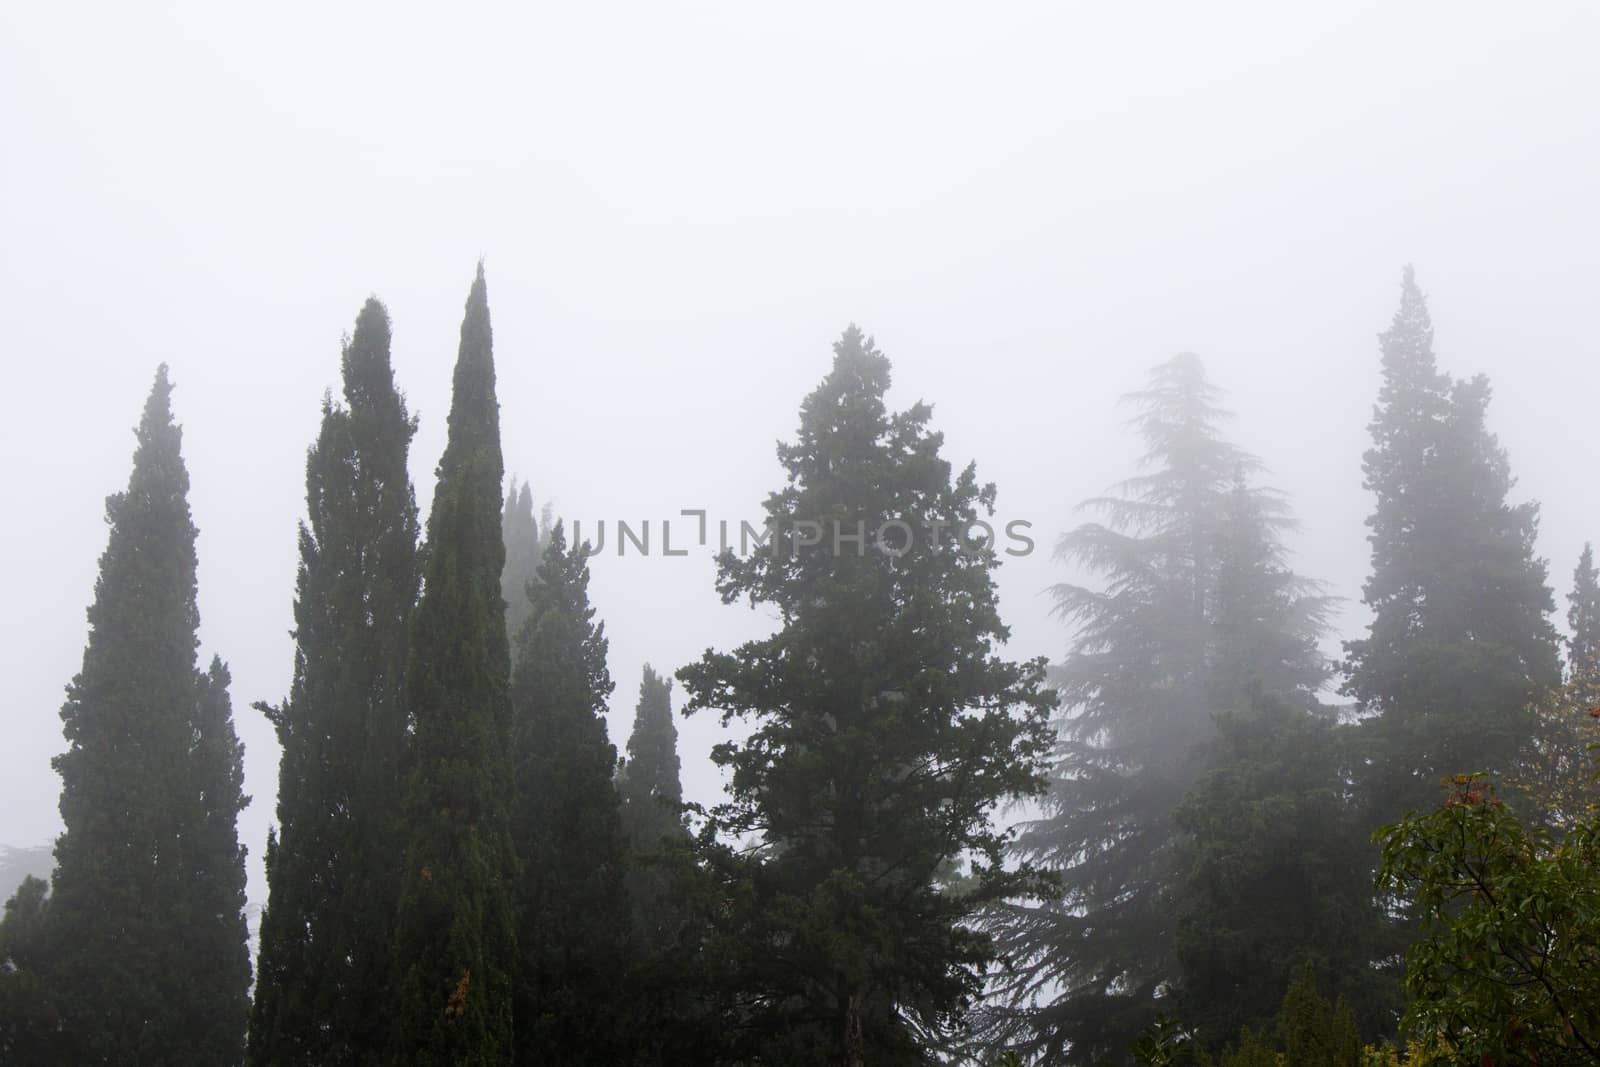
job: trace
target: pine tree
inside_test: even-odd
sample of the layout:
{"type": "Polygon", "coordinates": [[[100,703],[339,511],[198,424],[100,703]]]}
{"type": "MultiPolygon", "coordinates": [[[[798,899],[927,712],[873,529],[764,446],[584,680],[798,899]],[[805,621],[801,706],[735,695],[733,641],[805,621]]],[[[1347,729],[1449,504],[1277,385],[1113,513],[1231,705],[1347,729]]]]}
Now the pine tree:
{"type": "Polygon", "coordinates": [[[250,1059],[253,1065],[372,1063],[384,1049],[399,862],[395,842],[400,832],[401,768],[408,727],[402,691],[409,619],[419,588],[418,515],[406,464],[416,425],[392,379],[389,318],[381,302],[368,299],[342,352],[343,407],[325,397],[321,430],[307,457],[307,520],[300,526],[294,675],[289,698],[278,708],[266,708],[282,746],[276,832],[267,845],[268,902],[262,918],[258,980],[251,1024],[250,1059]]]}
{"type": "Polygon", "coordinates": [[[1060,902],[1000,909],[994,922],[1018,966],[1002,988],[1014,1011],[1000,1026],[1024,1052],[1089,1064],[1122,1057],[1179,979],[1173,894],[1181,882],[1180,829],[1173,814],[1207,765],[1216,714],[1243,710],[1256,693],[1276,694],[1306,714],[1329,667],[1316,650],[1327,612],[1326,598],[1285,566],[1279,534],[1291,521],[1282,497],[1249,483],[1260,462],[1223,438],[1220,395],[1196,357],[1185,353],[1153,370],[1149,387],[1128,397],[1139,410],[1133,424],[1147,446],[1140,474],[1084,505],[1107,516],[1063,535],[1056,555],[1101,575],[1101,589],[1064,582],[1053,589],[1059,614],[1077,627],[1074,647],[1055,675],[1064,695],[1058,760],[1043,816],[1023,827],[1017,854],[1061,871],[1066,893],[1060,902]]]}
{"type": "Polygon", "coordinates": [[[514,478],[505,502],[503,518],[503,536],[506,554],[506,561],[502,577],[502,595],[506,603],[506,621],[514,663],[518,652],[516,639],[528,617],[531,602],[526,591],[528,583],[537,579],[537,570],[543,560],[552,521],[550,507],[546,506],[541,516],[535,518],[533,493],[525,480],[519,487],[514,478]]]}
{"type": "Polygon", "coordinates": [[[519,963],[516,1063],[561,1065],[583,1061],[620,1062],[629,1034],[616,1015],[623,1007],[622,981],[628,966],[629,915],[624,886],[626,847],[613,777],[617,760],[603,716],[613,685],[606,665],[607,641],[588,599],[588,544],[568,548],[562,524],[555,524],[536,581],[528,585],[529,615],[519,635],[513,687],[514,835],[523,867],[518,896],[519,963]]]}
{"type": "Polygon", "coordinates": [[[405,810],[407,835],[395,940],[392,1058],[420,1065],[501,1065],[510,1058],[512,1046],[512,977],[517,952],[512,904],[516,864],[509,830],[510,758],[509,654],[500,582],[504,559],[501,524],[502,465],[491,331],[485,279],[481,263],[466,304],[447,437],[428,523],[423,592],[412,619],[404,690],[412,728],[405,810]]]}
{"type": "Polygon", "coordinates": [[[1440,777],[1461,772],[1506,770],[1527,743],[1534,724],[1529,706],[1560,682],[1556,636],[1548,616],[1554,607],[1543,561],[1533,554],[1538,505],[1506,502],[1513,483],[1505,453],[1485,424],[1490,388],[1482,377],[1458,383],[1437,368],[1427,304],[1409,266],[1404,271],[1400,306],[1388,331],[1379,336],[1384,376],[1364,464],[1366,486],[1377,498],[1371,518],[1372,572],[1364,586],[1364,601],[1374,614],[1366,637],[1346,643],[1348,677],[1344,689],[1370,715],[1371,768],[1362,786],[1375,820],[1387,820],[1436,801],[1440,777]]]}
{"type": "Polygon", "coordinates": [[[244,852],[237,839],[234,819],[247,800],[239,793],[241,752],[230,721],[226,671],[216,662],[206,675],[196,671],[196,533],[187,502],[189,481],[170,404],[171,384],[163,365],[144,409],[128,489],[106,501],[110,536],[100,565],[82,670],[69,687],[62,715],[69,749],[54,761],[63,783],[61,809],[65,830],[56,843],[57,866],[46,914],[49,962],[45,976],[62,1017],[67,1046],[57,1052],[58,1063],[237,1064],[243,1057],[250,971],[243,910],[244,852]]]}
{"type": "Polygon", "coordinates": [[[802,405],[798,439],[778,449],[788,483],[765,502],[771,545],[743,559],[726,552],[719,560],[717,588],[727,603],[743,596],[776,609],[781,626],[773,636],[705,657],[678,673],[690,696],[687,712],[711,709],[754,725],[748,739],[719,744],[712,759],[730,773],[729,800],[712,811],[716,840],[703,836],[704,857],[726,890],[718,939],[707,951],[738,971],[743,996],[727,1031],[735,1061],[893,1065],[921,1063],[959,1027],[995,954],[990,938],[971,924],[979,909],[1001,898],[1034,895],[1047,885],[1031,868],[1004,865],[1005,834],[990,821],[997,806],[1041,789],[1054,694],[1043,686],[1043,661],[1012,663],[994,653],[1009,635],[998,615],[993,574],[999,556],[975,524],[993,509],[994,488],[979,484],[970,465],[954,480],[924,403],[897,414],[885,410],[890,362],[853,326],[835,343],[833,369],[802,405]],[[941,881],[954,860],[970,866],[959,893],[941,881]]]}
{"type": "Polygon", "coordinates": [[[681,806],[683,801],[676,733],[671,708],[671,679],[656,673],[648,664],[644,667],[632,733],[627,744],[627,757],[616,777],[625,832],[637,861],[630,867],[627,880],[636,934],[647,950],[662,951],[672,944],[677,920],[664,873],[651,864],[665,842],[686,842],[681,806]]]}

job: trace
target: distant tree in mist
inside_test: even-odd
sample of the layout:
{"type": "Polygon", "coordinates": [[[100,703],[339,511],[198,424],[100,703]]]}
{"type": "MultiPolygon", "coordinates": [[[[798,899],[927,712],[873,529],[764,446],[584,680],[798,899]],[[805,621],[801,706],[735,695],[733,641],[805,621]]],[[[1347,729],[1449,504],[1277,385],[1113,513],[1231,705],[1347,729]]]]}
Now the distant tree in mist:
{"type": "Polygon", "coordinates": [[[1261,1032],[1271,1027],[1280,995],[1303,967],[1311,966],[1322,984],[1349,1007],[1363,1034],[1373,1038],[1391,1036],[1399,1002],[1396,975],[1374,965],[1393,949],[1372,884],[1369,830],[1348,792],[1354,728],[1312,711],[1296,700],[1260,694],[1237,711],[1218,714],[1218,738],[1203,750],[1210,769],[1179,805],[1174,817],[1183,834],[1178,847],[1179,870],[1169,899],[1177,924],[1176,944],[1179,980],[1174,998],[1182,1017],[1213,1051],[1238,1037],[1242,1027],[1261,1032]]]}
{"type": "Polygon", "coordinates": [[[537,570],[543,560],[553,518],[548,504],[536,517],[532,490],[526,480],[519,486],[514,478],[505,501],[502,523],[506,557],[502,578],[502,595],[506,603],[506,623],[514,662],[518,653],[516,641],[529,614],[530,602],[526,589],[529,582],[537,580],[537,570]]]}
{"type": "Polygon", "coordinates": [[[638,860],[629,870],[628,885],[636,936],[646,947],[659,950],[672,944],[677,911],[670,898],[670,888],[662,871],[651,869],[649,858],[667,844],[687,842],[681,809],[683,800],[676,732],[671,705],[671,679],[658,674],[647,663],[643,671],[633,727],[627,746],[627,756],[615,777],[621,799],[624,828],[630,845],[638,860]]]}
{"type": "Polygon", "coordinates": [[[189,481],[170,404],[172,386],[163,365],[144,409],[128,489],[107,499],[108,545],[101,559],[82,670],[72,682],[61,714],[69,749],[54,760],[62,779],[61,812],[66,829],[57,841],[52,893],[41,905],[38,881],[28,882],[8,916],[7,940],[25,946],[60,1024],[50,1063],[235,1064],[243,1060],[250,972],[244,905],[244,850],[238,843],[235,819],[248,800],[242,795],[242,749],[233,730],[226,669],[216,659],[205,672],[197,671],[196,535],[187,500],[189,481]]]}
{"type": "Polygon", "coordinates": [[[274,724],[281,747],[276,832],[269,836],[266,859],[269,900],[263,913],[249,1057],[253,1065],[378,1063],[386,1038],[394,916],[399,869],[401,774],[407,729],[403,690],[408,621],[419,591],[418,514],[406,464],[416,425],[393,381],[388,312],[373,298],[362,309],[342,354],[343,406],[325,397],[321,428],[306,460],[307,520],[300,525],[293,682],[288,699],[276,708],[260,705],[274,724]]]}
{"type": "Polygon", "coordinates": [[[386,1015],[393,1025],[390,1054],[394,1062],[424,1065],[502,1065],[512,1054],[512,993],[516,956],[514,885],[516,866],[508,819],[511,793],[509,659],[501,581],[505,553],[501,525],[503,471],[487,286],[481,263],[467,301],[455,371],[447,437],[428,523],[423,591],[412,617],[404,690],[412,727],[404,816],[405,839],[393,957],[396,971],[393,1000],[386,1015]]]}
{"type": "Polygon", "coordinates": [[[728,977],[725,1062],[828,1063],[856,1067],[925,1063],[960,1031],[996,952],[972,919],[989,902],[1046,891],[1047,879],[1002,862],[1008,835],[991,821],[997,806],[1042,789],[1054,694],[1044,686],[1043,661],[1012,663],[995,652],[1009,634],[999,618],[993,574],[999,562],[993,543],[956,544],[956,537],[993,509],[994,487],[978,484],[973,466],[953,476],[924,403],[894,414],[885,408],[890,361],[853,326],[835,343],[832,370],[802,404],[797,438],[777,450],[788,479],[765,503],[766,517],[780,544],[742,559],[727,552],[718,561],[717,589],[727,603],[744,597],[777,613],[777,632],[727,652],[710,651],[678,674],[689,694],[688,710],[749,721],[749,736],[717,745],[712,759],[730,774],[728,800],[711,811],[700,854],[722,895],[703,951],[728,977]],[[846,535],[863,525],[864,543],[802,545],[794,523],[835,520],[846,535]],[[913,545],[901,555],[871,543],[874,532],[892,519],[911,528],[913,545]],[[954,863],[967,867],[960,891],[952,891],[947,876],[954,863]]]}
{"type": "Polygon", "coordinates": [[[1586,543],[1574,572],[1574,585],[1567,598],[1569,603],[1567,618],[1570,634],[1567,644],[1567,675],[1569,682],[1578,686],[1579,699],[1592,704],[1600,704],[1600,570],[1596,567],[1592,545],[1586,543]]]}
{"type": "Polygon", "coordinates": [[[1533,704],[1560,683],[1556,634],[1548,616],[1555,609],[1544,563],[1534,553],[1538,505],[1507,503],[1513,483],[1506,454],[1485,424],[1490,388],[1483,377],[1458,382],[1437,368],[1427,303],[1408,266],[1402,280],[1400,305],[1388,330],[1379,336],[1384,378],[1371,428],[1373,444],[1364,457],[1365,485],[1377,498],[1369,519],[1372,571],[1364,586],[1364,601],[1374,615],[1365,637],[1346,643],[1348,676],[1344,688],[1374,718],[1365,726],[1371,762],[1361,786],[1375,821],[1385,821],[1435,802],[1439,778],[1461,772],[1506,771],[1527,745],[1534,726],[1533,704]]]}
{"type": "Polygon", "coordinates": [[[1568,596],[1567,682],[1536,704],[1532,736],[1509,782],[1528,823],[1560,832],[1593,815],[1600,806],[1600,781],[1596,781],[1600,756],[1600,695],[1600,573],[1596,570],[1592,548],[1586,544],[1574,572],[1574,585],[1568,596]]]}
{"type": "Polygon", "coordinates": [[[618,760],[603,717],[613,686],[606,664],[607,640],[588,598],[588,543],[569,547],[560,522],[552,528],[536,580],[526,585],[527,615],[519,634],[512,690],[513,834],[522,868],[516,892],[519,952],[516,987],[516,1064],[537,1065],[624,1061],[633,1034],[623,1018],[630,956],[629,906],[624,883],[628,852],[613,778],[618,760]]]}
{"type": "MultiPolygon", "coordinates": [[[[1042,816],[1024,824],[1015,851],[1020,857],[1060,871],[1065,891],[1062,901],[998,909],[994,926],[1016,969],[1000,982],[1013,1011],[999,1016],[1013,1043],[1028,1054],[1092,1064],[1122,1056],[1181,980],[1177,935],[1180,916],[1187,916],[1202,947],[1235,917],[1174,907],[1192,863],[1175,813],[1207,767],[1249,757],[1249,753],[1212,746],[1217,714],[1245,712],[1261,694],[1287,705],[1291,717],[1308,715],[1330,666],[1317,650],[1329,604],[1316,587],[1287,568],[1279,534],[1291,521],[1281,497],[1252,483],[1260,462],[1224,439],[1219,395],[1196,357],[1185,353],[1153,370],[1149,386],[1127,398],[1138,410],[1132,424],[1146,445],[1139,474],[1083,505],[1106,516],[1064,534],[1057,546],[1057,558],[1082,565],[1101,580],[1097,586],[1063,583],[1052,588],[1059,614],[1076,628],[1073,649],[1053,674],[1063,697],[1058,758],[1042,816]]],[[[1240,778],[1241,803],[1279,781],[1240,778]]],[[[1210,827],[1196,820],[1188,833],[1207,836],[1210,827]]]]}

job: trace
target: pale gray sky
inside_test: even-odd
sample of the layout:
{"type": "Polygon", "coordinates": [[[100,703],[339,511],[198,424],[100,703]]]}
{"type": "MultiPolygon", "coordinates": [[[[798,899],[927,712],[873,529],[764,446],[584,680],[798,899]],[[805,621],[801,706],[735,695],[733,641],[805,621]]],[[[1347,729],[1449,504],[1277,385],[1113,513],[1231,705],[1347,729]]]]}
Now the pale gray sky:
{"type": "MultiPolygon", "coordinates": [[[[243,816],[255,898],[276,783],[277,745],[250,702],[284,694],[304,450],[315,433],[322,390],[337,384],[339,339],[370,292],[391,308],[398,379],[422,421],[412,465],[424,508],[431,494],[463,301],[478,256],[487,258],[507,462],[568,517],[659,520],[689,506],[752,521],[781,476],[771,449],[830,362],[829,344],[850,320],[874,334],[896,365],[895,405],[930,400],[950,458],[999,483],[1001,517],[1032,520],[1042,551],[1002,568],[1002,598],[1016,656],[1061,655],[1066,639],[1039,590],[1064,576],[1046,551],[1080,500],[1127,473],[1133,450],[1113,400],[1177,350],[1198,351],[1238,412],[1236,438],[1263,457],[1301,515],[1299,567],[1356,601],[1367,560],[1359,463],[1378,377],[1374,335],[1389,322],[1406,260],[1430,295],[1444,367],[1493,377],[1493,419],[1527,496],[1543,503],[1540,546],[1562,595],[1582,541],[1600,537],[1597,455],[1600,133],[1600,7],[1468,4],[905,4],[551,4],[491,7],[6,4],[0,11],[0,344],[12,403],[0,444],[9,459],[0,667],[6,712],[0,756],[0,843],[43,844],[55,834],[61,688],[79,667],[103,527],[103,497],[126,484],[136,418],[158,361],[172,364],[200,534],[203,655],[228,659],[253,804],[243,816]]],[[[760,631],[767,617],[718,603],[707,555],[594,560],[593,595],[611,637],[615,741],[624,741],[643,661],[668,669],[760,631]]],[[[690,795],[712,800],[719,785],[705,758],[718,728],[710,718],[680,727],[690,795]]],[[[1340,620],[1348,637],[1364,619],[1354,603],[1340,620]]]]}

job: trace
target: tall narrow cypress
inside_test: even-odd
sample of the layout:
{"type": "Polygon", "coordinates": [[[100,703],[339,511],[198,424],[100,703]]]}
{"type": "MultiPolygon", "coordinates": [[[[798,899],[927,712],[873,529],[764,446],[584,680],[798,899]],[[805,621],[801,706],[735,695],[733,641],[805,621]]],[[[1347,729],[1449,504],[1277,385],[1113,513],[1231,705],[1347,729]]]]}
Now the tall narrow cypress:
{"type": "Polygon", "coordinates": [[[548,506],[542,516],[535,516],[533,492],[526,480],[519,486],[514,478],[505,501],[503,519],[503,537],[506,555],[502,576],[502,595],[506,603],[506,627],[511,643],[513,661],[518,655],[517,639],[532,609],[527,589],[529,583],[537,580],[537,571],[542,562],[549,535],[550,517],[548,506]]]}
{"type": "Polygon", "coordinates": [[[408,619],[419,590],[418,515],[406,462],[416,425],[394,383],[390,357],[391,325],[382,303],[368,299],[342,352],[343,406],[325,397],[321,430],[306,459],[307,520],[300,526],[293,683],[287,701],[267,711],[282,745],[276,832],[267,845],[269,899],[262,919],[258,982],[251,1023],[250,1060],[253,1065],[371,1063],[383,1048],[399,856],[395,848],[406,719],[402,690],[408,619]]]}
{"type": "Polygon", "coordinates": [[[674,921],[668,889],[662,872],[651,865],[649,858],[671,839],[687,840],[681,815],[682,793],[676,731],[671,708],[671,679],[658,674],[647,664],[643,670],[633,728],[627,744],[627,756],[617,775],[624,828],[636,858],[627,879],[636,935],[647,949],[664,949],[672,940],[674,921]]]}
{"type": "Polygon", "coordinates": [[[400,1062],[422,1065],[501,1065],[512,1052],[512,977],[516,952],[512,903],[515,862],[509,829],[510,759],[509,653],[500,583],[504,561],[501,522],[503,472],[490,319],[482,264],[467,299],[454,378],[446,448],[437,469],[437,484],[428,523],[423,593],[413,616],[405,689],[412,724],[411,765],[405,804],[407,842],[400,881],[391,1054],[400,1062]]]}
{"type": "Polygon", "coordinates": [[[170,403],[172,386],[162,365],[144,410],[128,489],[107,499],[108,545],[101,559],[84,659],[61,713],[69,749],[53,761],[62,778],[61,812],[66,831],[59,837],[48,916],[46,977],[62,1017],[64,1044],[55,1060],[68,1063],[235,1064],[243,1057],[250,969],[243,912],[244,850],[238,843],[234,820],[246,801],[240,792],[240,752],[228,709],[226,671],[218,662],[204,675],[197,672],[196,535],[187,500],[189,480],[170,403]]]}

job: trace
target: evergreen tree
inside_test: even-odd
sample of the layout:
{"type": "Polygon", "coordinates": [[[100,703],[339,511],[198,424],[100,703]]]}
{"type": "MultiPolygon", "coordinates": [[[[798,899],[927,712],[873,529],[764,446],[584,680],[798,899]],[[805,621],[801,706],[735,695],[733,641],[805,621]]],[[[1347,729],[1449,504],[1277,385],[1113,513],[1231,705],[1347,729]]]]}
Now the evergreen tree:
{"type": "Polygon", "coordinates": [[[1177,919],[1180,1014],[1213,1049],[1246,1027],[1265,1033],[1275,1016],[1281,996],[1304,965],[1311,964],[1337,996],[1361,1009],[1354,1015],[1371,1035],[1390,1033],[1398,999],[1393,978],[1372,966],[1384,954],[1383,923],[1372,888],[1366,828],[1348,798],[1350,730],[1282,699],[1263,695],[1249,709],[1218,715],[1219,737],[1210,754],[1214,766],[1177,809],[1176,822],[1185,835],[1179,847],[1179,875],[1170,902],[1177,919]]]}
{"type": "Polygon", "coordinates": [[[588,599],[588,544],[568,548],[562,524],[555,524],[537,579],[526,587],[531,610],[520,634],[513,686],[514,836],[523,867],[517,902],[520,965],[518,973],[516,1063],[562,1065],[580,1062],[622,1062],[630,1029],[620,1021],[629,956],[629,915],[624,883],[627,850],[613,777],[618,759],[608,738],[604,713],[613,685],[606,666],[607,641],[588,599]]]}
{"type": "Polygon", "coordinates": [[[503,527],[506,561],[502,576],[502,595],[506,603],[506,621],[514,663],[518,652],[516,638],[521,632],[530,611],[530,601],[526,591],[528,583],[537,579],[537,570],[543,560],[552,519],[548,504],[540,517],[535,518],[533,493],[525,480],[519,487],[514,478],[504,506],[503,527]]]}
{"type": "Polygon", "coordinates": [[[1554,609],[1544,563],[1533,554],[1538,505],[1506,502],[1513,483],[1505,453],[1485,424],[1490,388],[1482,377],[1458,383],[1436,367],[1431,318],[1410,266],[1404,270],[1400,306],[1388,331],[1379,336],[1384,378],[1372,424],[1373,447],[1364,455],[1365,485],[1377,498],[1369,523],[1373,570],[1364,587],[1364,601],[1374,614],[1366,637],[1346,644],[1348,677],[1344,689],[1370,715],[1371,765],[1363,787],[1375,818],[1387,819],[1433,802],[1440,777],[1460,772],[1505,770],[1524,748],[1533,728],[1530,705],[1560,682],[1556,636],[1548,616],[1554,609]]]}
{"type": "Polygon", "coordinates": [[[300,526],[293,681],[289,698],[278,708],[261,707],[274,723],[282,749],[277,809],[279,828],[267,845],[268,904],[262,917],[259,973],[251,1024],[250,1058],[253,1065],[373,1063],[384,1049],[399,862],[395,842],[400,832],[401,766],[408,727],[402,692],[409,617],[419,590],[418,516],[406,460],[416,426],[392,380],[389,315],[376,299],[368,299],[342,352],[343,406],[325,397],[320,435],[306,456],[307,520],[300,526]]]}
{"type": "Polygon", "coordinates": [[[1571,632],[1568,642],[1568,682],[1576,686],[1578,700],[1592,705],[1600,704],[1600,571],[1595,564],[1592,545],[1586,543],[1574,572],[1574,586],[1568,595],[1569,607],[1567,618],[1571,632]]]}
{"type": "Polygon", "coordinates": [[[765,502],[771,545],[743,559],[726,552],[719,560],[717,588],[727,603],[744,596],[777,609],[778,632],[728,652],[711,652],[678,673],[690,696],[687,712],[711,709],[754,725],[748,739],[719,744],[712,759],[731,773],[728,801],[714,809],[702,855],[726,891],[710,954],[738,974],[741,995],[725,1029],[732,1061],[892,1066],[923,1062],[958,1029],[995,954],[991,939],[972,925],[978,910],[1001,898],[1034,895],[1049,884],[1030,867],[1003,863],[1008,836],[990,821],[997,805],[1041,789],[1054,694],[1044,687],[1043,661],[1009,663],[994,651],[1009,635],[998,615],[993,577],[998,555],[975,525],[993,509],[994,488],[979,484],[970,465],[954,480],[924,403],[897,414],[885,410],[890,363],[853,325],[835,345],[833,369],[802,405],[798,439],[778,449],[788,483],[765,502]],[[970,868],[959,892],[941,880],[954,860],[970,868]]]}
{"type": "Polygon", "coordinates": [[[1000,909],[994,923],[1017,964],[1001,988],[1014,1010],[1000,1024],[1024,1052],[1088,1063],[1123,1057],[1179,977],[1172,896],[1181,881],[1180,828],[1173,815],[1214,753],[1199,746],[1213,737],[1216,714],[1243,710],[1256,693],[1274,694],[1306,714],[1329,668],[1315,647],[1326,622],[1327,600],[1285,566],[1279,534],[1291,521],[1281,497],[1249,484],[1260,463],[1224,439],[1219,394],[1196,357],[1186,353],[1154,369],[1149,387],[1128,398],[1139,410],[1133,424],[1146,444],[1141,473],[1085,505],[1107,516],[1066,533],[1057,546],[1057,558],[1085,565],[1104,579],[1102,589],[1064,582],[1053,589],[1059,614],[1077,627],[1075,646],[1055,674],[1065,698],[1058,761],[1042,817],[1024,825],[1017,852],[1061,871],[1066,891],[1062,901],[1000,909]]]}
{"type": "Polygon", "coordinates": [[[171,385],[163,365],[144,409],[128,489],[107,499],[109,542],[100,565],[82,670],[70,685],[62,716],[69,749],[54,760],[62,779],[61,812],[66,829],[55,845],[57,865],[46,915],[47,983],[61,1013],[65,1043],[54,1059],[71,1063],[234,1064],[243,1060],[250,971],[243,910],[244,850],[238,843],[234,820],[246,801],[239,791],[241,751],[232,729],[225,670],[216,662],[206,675],[196,671],[196,533],[187,502],[189,482],[170,405],[171,385]]]}
{"type": "Polygon", "coordinates": [[[395,1061],[421,1065],[501,1065],[512,1051],[512,977],[517,953],[513,909],[515,865],[509,826],[510,758],[509,652],[500,583],[504,560],[501,521],[502,456],[486,283],[481,262],[466,304],[445,447],[428,522],[423,592],[412,617],[404,690],[412,728],[405,810],[407,837],[396,928],[392,1055],[395,1061]]]}
{"type": "Polygon", "coordinates": [[[682,842],[686,839],[683,822],[679,756],[676,747],[677,736],[671,709],[671,680],[644,666],[635,718],[627,749],[627,758],[616,775],[625,832],[637,860],[630,868],[627,880],[636,934],[647,948],[660,951],[670,945],[675,935],[676,918],[664,872],[652,866],[652,860],[663,846],[663,840],[682,842]]]}
{"type": "Polygon", "coordinates": [[[46,910],[48,883],[29,874],[4,906],[4,916],[0,920],[0,1063],[25,1065],[48,1064],[60,1054],[59,1014],[44,981],[50,959],[46,910]]]}
{"type": "Polygon", "coordinates": [[[1591,712],[1600,704],[1600,577],[1596,571],[1591,547],[1586,544],[1574,573],[1574,586],[1569,596],[1566,684],[1536,703],[1533,735],[1512,781],[1518,806],[1532,822],[1560,832],[1589,817],[1600,803],[1600,765],[1600,717],[1591,712]]]}

